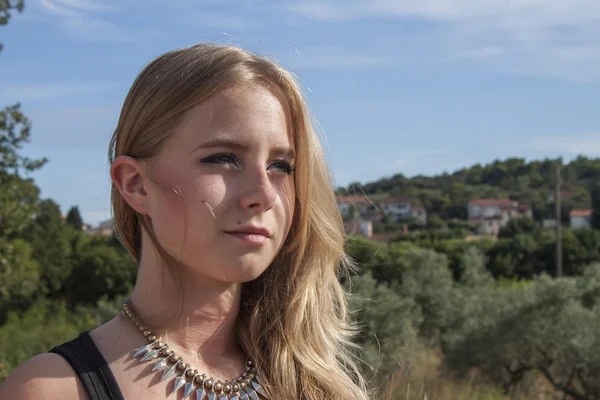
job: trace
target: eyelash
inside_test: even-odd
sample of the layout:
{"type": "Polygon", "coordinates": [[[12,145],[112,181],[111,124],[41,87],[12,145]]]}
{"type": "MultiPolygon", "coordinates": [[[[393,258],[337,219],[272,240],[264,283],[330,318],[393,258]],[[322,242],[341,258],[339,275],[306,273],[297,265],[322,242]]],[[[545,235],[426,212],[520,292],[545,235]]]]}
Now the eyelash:
{"type": "MultiPolygon", "coordinates": [[[[241,167],[238,158],[234,154],[230,153],[218,153],[201,159],[201,162],[205,163],[214,164],[233,164],[237,168],[241,167]]],[[[280,170],[290,176],[295,170],[295,166],[292,165],[287,161],[283,159],[277,159],[269,165],[274,166],[280,170]]]]}

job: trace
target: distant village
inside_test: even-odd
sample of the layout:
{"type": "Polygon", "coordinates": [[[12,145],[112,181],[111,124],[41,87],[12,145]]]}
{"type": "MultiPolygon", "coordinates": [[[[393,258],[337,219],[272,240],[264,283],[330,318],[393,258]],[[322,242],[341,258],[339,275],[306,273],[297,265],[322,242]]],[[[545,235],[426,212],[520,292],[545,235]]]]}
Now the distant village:
{"type": "MultiPolygon", "coordinates": [[[[387,242],[395,238],[400,234],[409,232],[407,221],[414,221],[426,228],[427,224],[427,210],[421,205],[413,203],[410,199],[403,197],[389,197],[376,202],[370,200],[368,196],[347,196],[338,198],[338,207],[344,219],[344,230],[349,234],[364,236],[376,241],[387,242]],[[373,233],[373,223],[381,220],[386,216],[401,227],[398,231],[381,233],[373,233]]],[[[501,228],[514,218],[532,218],[532,212],[531,207],[507,198],[493,199],[473,199],[467,203],[467,221],[474,229],[480,237],[490,237],[495,238],[501,228]]],[[[573,229],[591,229],[592,209],[575,209],[570,212],[569,219],[569,226],[573,229]]],[[[84,224],[82,229],[92,236],[98,235],[107,236],[113,235],[113,219],[101,222],[95,226],[84,224]]],[[[550,228],[556,226],[556,219],[546,219],[541,222],[543,227],[550,228]]]]}
{"type": "Polygon", "coordinates": [[[109,236],[113,235],[113,228],[114,224],[112,218],[101,222],[94,226],[84,223],[81,228],[90,236],[109,236]]]}
{"type": "MultiPolygon", "coordinates": [[[[403,197],[389,197],[377,202],[371,201],[368,196],[348,196],[338,198],[338,207],[344,219],[345,233],[364,236],[376,241],[387,242],[402,233],[408,233],[408,226],[407,221],[412,220],[417,222],[425,228],[427,224],[427,212],[423,206],[413,203],[410,199],[403,197]],[[402,227],[396,232],[373,233],[373,223],[382,220],[385,216],[402,227]]],[[[533,218],[531,206],[506,198],[495,199],[491,198],[469,200],[467,206],[467,223],[473,227],[479,237],[497,237],[499,230],[514,218],[533,218]]],[[[577,209],[571,211],[569,217],[569,226],[573,229],[591,229],[592,209],[577,209]]],[[[545,227],[556,227],[556,219],[545,219],[541,225],[545,227]]]]}

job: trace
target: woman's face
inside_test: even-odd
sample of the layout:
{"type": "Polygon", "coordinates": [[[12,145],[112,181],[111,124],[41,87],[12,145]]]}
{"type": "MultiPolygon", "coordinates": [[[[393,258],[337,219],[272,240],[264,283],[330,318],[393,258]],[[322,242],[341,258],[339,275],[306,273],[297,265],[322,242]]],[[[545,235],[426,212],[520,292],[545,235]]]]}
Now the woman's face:
{"type": "Polygon", "coordinates": [[[264,272],[281,248],[290,229],[295,205],[294,169],[295,157],[292,135],[288,126],[288,113],[278,95],[260,85],[240,85],[221,92],[186,112],[159,153],[148,165],[148,213],[159,243],[172,256],[193,272],[215,280],[234,283],[252,280],[264,272]]]}

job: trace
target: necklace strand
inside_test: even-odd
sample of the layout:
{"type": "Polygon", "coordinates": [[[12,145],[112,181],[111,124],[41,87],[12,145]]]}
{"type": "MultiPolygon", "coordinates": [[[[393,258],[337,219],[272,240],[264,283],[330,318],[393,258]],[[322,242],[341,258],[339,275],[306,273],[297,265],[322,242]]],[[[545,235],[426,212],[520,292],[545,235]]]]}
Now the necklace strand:
{"type": "Polygon", "coordinates": [[[184,387],[184,399],[186,399],[195,391],[197,400],[260,400],[258,394],[266,397],[265,392],[257,375],[256,369],[252,361],[248,360],[245,373],[236,378],[223,382],[199,373],[197,369],[192,369],[190,364],[184,362],[182,357],[176,355],[174,351],[170,349],[168,344],[163,342],[161,338],[156,336],[143,324],[133,308],[130,298],[126,298],[122,305],[124,313],[136,326],[150,344],[144,345],[134,351],[133,357],[145,362],[157,359],[154,364],[152,372],[163,371],[161,381],[175,377],[173,393],[184,387]]]}

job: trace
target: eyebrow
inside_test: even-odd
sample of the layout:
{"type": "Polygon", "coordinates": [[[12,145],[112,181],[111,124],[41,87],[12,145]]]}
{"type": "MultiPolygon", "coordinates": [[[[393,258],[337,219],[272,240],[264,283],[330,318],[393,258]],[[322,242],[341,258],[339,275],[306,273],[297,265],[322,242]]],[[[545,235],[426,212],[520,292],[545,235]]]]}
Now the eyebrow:
{"type": "MultiPolygon", "coordinates": [[[[234,139],[224,138],[214,138],[195,147],[191,150],[191,154],[192,153],[199,149],[207,149],[220,147],[221,148],[233,149],[245,152],[249,151],[250,146],[239,141],[234,139]]],[[[274,154],[279,156],[283,156],[290,159],[294,159],[296,155],[294,150],[290,148],[284,147],[278,147],[270,151],[274,154]]]]}

